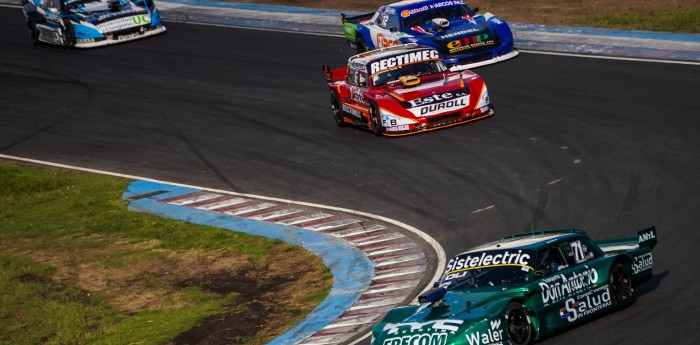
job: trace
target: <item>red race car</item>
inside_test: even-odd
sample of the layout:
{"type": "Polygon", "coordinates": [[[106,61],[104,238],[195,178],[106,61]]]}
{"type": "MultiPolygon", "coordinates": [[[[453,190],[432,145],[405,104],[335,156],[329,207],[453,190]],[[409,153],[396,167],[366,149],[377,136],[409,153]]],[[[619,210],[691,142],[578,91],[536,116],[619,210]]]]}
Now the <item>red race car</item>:
{"type": "Polygon", "coordinates": [[[399,136],[461,124],[492,116],[494,112],[485,83],[480,76],[468,70],[452,71],[448,69],[437,51],[431,48],[414,44],[407,44],[367,52],[350,57],[347,67],[332,70],[324,64],[323,69],[331,95],[331,104],[334,118],[337,125],[342,127],[348,124],[373,131],[375,135],[399,136]]]}

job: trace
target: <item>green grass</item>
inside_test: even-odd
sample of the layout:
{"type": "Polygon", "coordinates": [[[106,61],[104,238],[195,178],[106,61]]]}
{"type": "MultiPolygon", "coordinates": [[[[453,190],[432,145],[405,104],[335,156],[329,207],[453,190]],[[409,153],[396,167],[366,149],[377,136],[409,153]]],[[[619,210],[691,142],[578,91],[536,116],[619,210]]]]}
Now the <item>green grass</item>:
{"type": "MultiPolygon", "coordinates": [[[[135,267],[145,262],[152,265],[172,263],[173,257],[178,255],[225,256],[234,262],[244,262],[255,268],[271,268],[274,253],[281,252],[317,269],[315,276],[324,277],[324,284],[300,298],[306,306],[295,305],[292,312],[301,318],[326,297],[332,283],[332,277],[317,258],[297,247],[275,240],[127,211],[127,202],[120,198],[130,181],[124,179],[33,167],[0,161],[0,344],[158,344],[167,343],[208,316],[223,313],[237,293],[215,293],[199,287],[173,284],[152,273],[140,274],[134,284],[147,292],[167,293],[168,298],[160,307],[124,312],[110,302],[116,297],[82,288],[70,280],[70,268],[62,273],[52,265],[50,255],[71,257],[74,265],[89,265],[107,273],[135,267]]],[[[281,334],[281,328],[250,338],[251,344],[281,334]]],[[[106,285],[118,281],[119,277],[105,276],[106,285]]],[[[284,309],[280,313],[290,313],[284,309]]]]}
{"type": "Polygon", "coordinates": [[[700,7],[694,7],[692,8],[679,9],[664,13],[659,14],[649,13],[626,13],[619,15],[604,14],[587,16],[581,19],[576,20],[575,25],[612,28],[623,28],[641,30],[672,32],[679,32],[700,33],[700,7]]]}

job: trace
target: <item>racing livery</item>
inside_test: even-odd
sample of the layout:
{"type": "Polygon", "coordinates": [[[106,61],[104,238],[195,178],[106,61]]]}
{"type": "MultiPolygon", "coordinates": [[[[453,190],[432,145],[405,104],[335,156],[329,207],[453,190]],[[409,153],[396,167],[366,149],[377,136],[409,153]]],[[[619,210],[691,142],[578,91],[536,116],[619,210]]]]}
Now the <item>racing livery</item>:
{"type": "Polygon", "coordinates": [[[593,242],[583,231],[572,229],[544,231],[515,235],[471,249],[452,258],[447,264],[441,280],[431,289],[419,296],[420,305],[400,307],[390,311],[372,330],[372,345],[430,344],[435,345],[458,344],[474,345],[497,344],[528,344],[606,313],[629,306],[633,300],[633,289],[652,278],[652,250],[656,244],[656,231],[654,227],[638,232],[635,238],[593,242]]]}
{"type": "Polygon", "coordinates": [[[471,9],[461,0],[410,0],[393,3],[379,8],[376,12],[350,17],[341,15],[344,26],[344,34],[347,41],[359,53],[369,50],[407,43],[415,43],[435,48],[439,51],[448,66],[461,66],[471,68],[501,61],[517,56],[518,52],[513,48],[513,36],[510,28],[506,22],[490,13],[476,14],[478,8],[471,9]]]}
{"type": "Polygon", "coordinates": [[[494,111],[485,84],[480,76],[470,71],[449,71],[436,49],[413,44],[407,44],[363,53],[350,57],[347,67],[332,70],[327,66],[323,66],[324,72],[330,92],[332,112],[337,125],[342,127],[348,124],[371,130],[377,135],[397,136],[470,122],[493,115],[494,111]]]}
{"type": "Polygon", "coordinates": [[[161,33],[166,30],[153,0],[23,0],[23,10],[31,40],[36,44],[42,42],[70,47],[85,48],[94,47],[129,41],[161,33]]]}

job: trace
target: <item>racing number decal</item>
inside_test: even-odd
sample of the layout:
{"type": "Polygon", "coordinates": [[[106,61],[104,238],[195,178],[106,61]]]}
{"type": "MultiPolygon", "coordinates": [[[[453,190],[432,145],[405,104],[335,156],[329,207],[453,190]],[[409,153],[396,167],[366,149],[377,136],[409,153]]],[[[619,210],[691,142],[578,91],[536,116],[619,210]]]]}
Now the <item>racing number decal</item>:
{"type": "Polygon", "coordinates": [[[580,241],[576,240],[578,241],[571,242],[570,245],[571,249],[573,252],[574,257],[575,261],[577,264],[587,260],[585,259],[587,259],[585,255],[580,241]]]}

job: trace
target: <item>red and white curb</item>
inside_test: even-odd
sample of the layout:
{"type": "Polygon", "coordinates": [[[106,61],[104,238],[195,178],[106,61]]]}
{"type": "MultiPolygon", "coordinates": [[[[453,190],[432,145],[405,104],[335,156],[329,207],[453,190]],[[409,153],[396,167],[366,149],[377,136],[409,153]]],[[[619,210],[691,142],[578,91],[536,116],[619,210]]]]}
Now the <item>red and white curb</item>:
{"type": "Polygon", "coordinates": [[[306,208],[291,204],[273,202],[208,191],[199,191],[159,200],[161,202],[286,226],[293,226],[308,230],[327,234],[342,240],[363,252],[370,260],[374,267],[374,275],[369,287],[351,307],[335,320],[299,344],[306,345],[341,344],[359,335],[381,319],[387,311],[404,303],[414,297],[421,281],[425,276],[428,265],[427,257],[415,242],[401,233],[397,227],[372,220],[351,217],[346,214],[306,208]]]}

